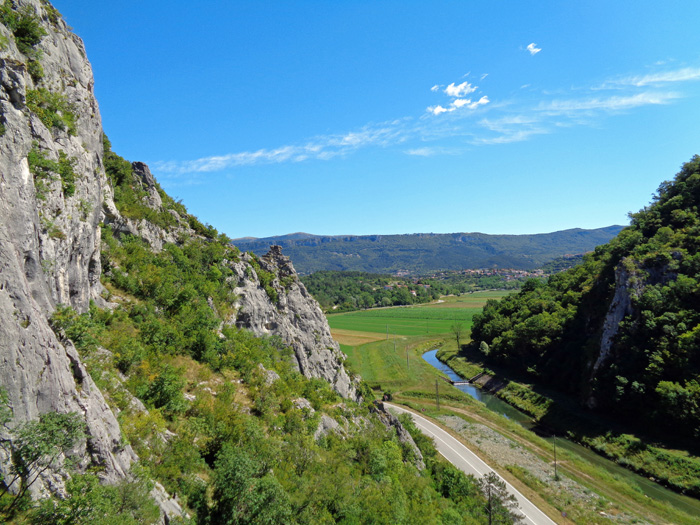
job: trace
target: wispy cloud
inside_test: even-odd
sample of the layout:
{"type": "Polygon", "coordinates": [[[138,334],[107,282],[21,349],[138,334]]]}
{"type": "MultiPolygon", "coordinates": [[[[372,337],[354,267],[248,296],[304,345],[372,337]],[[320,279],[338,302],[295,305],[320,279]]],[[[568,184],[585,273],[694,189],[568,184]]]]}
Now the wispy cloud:
{"type": "Polygon", "coordinates": [[[478,124],[483,128],[493,133],[489,135],[487,134],[474,138],[472,142],[475,144],[501,144],[524,141],[535,135],[548,134],[550,129],[539,115],[511,115],[494,119],[482,119],[478,124]]]}
{"type": "Polygon", "coordinates": [[[335,134],[317,137],[299,145],[288,145],[273,149],[260,149],[255,151],[234,153],[223,155],[204,157],[195,160],[175,162],[171,161],[157,162],[152,166],[156,172],[165,174],[175,178],[180,175],[221,171],[228,168],[261,164],[274,164],[288,162],[299,162],[311,159],[327,160],[339,156],[345,155],[360,148],[371,146],[384,146],[401,143],[411,135],[406,132],[406,125],[411,119],[399,119],[378,124],[365,126],[359,130],[341,134],[335,134]]]}
{"type": "Polygon", "coordinates": [[[378,147],[384,148],[397,147],[407,155],[428,157],[436,155],[461,154],[468,148],[491,144],[505,144],[524,141],[539,135],[554,133],[562,127],[593,125],[601,119],[642,107],[667,105],[685,96],[682,88],[687,83],[700,80],[700,68],[686,67],[677,70],[617,77],[597,86],[565,90],[556,86],[550,91],[527,89],[512,91],[514,98],[493,100],[469,82],[436,84],[429,90],[444,99],[429,107],[419,118],[409,117],[369,124],[349,132],[316,136],[296,144],[203,157],[195,160],[154,162],[151,167],[161,179],[175,185],[195,183],[209,174],[246,166],[300,162],[312,160],[326,160],[349,155],[363,148],[378,147]]]}
{"type": "Polygon", "coordinates": [[[533,56],[540,52],[542,49],[537,47],[537,46],[534,42],[529,44],[526,48],[527,51],[533,56]]]}
{"type": "Polygon", "coordinates": [[[639,76],[632,76],[610,81],[603,85],[603,87],[626,86],[643,87],[651,85],[658,85],[668,83],[683,82],[687,81],[700,80],[700,68],[687,67],[673,71],[667,71],[639,76]]]}
{"type": "Polygon", "coordinates": [[[536,109],[542,111],[552,114],[558,114],[582,111],[600,110],[607,111],[617,111],[630,109],[642,106],[650,105],[667,104],[673,100],[679,98],[680,94],[671,92],[645,92],[629,96],[615,96],[596,98],[590,98],[563,100],[555,100],[540,104],[536,109]]]}
{"type": "Polygon", "coordinates": [[[418,148],[413,148],[405,150],[404,149],[404,153],[408,155],[415,156],[428,157],[440,155],[456,155],[461,153],[464,150],[462,149],[439,147],[420,147],[418,148]]]}

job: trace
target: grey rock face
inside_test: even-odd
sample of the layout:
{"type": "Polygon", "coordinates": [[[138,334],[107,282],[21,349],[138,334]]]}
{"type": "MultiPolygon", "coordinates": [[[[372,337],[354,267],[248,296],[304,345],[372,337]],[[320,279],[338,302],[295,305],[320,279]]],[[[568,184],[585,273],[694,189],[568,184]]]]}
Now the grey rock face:
{"type": "Polygon", "coordinates": [[[319,424],[314,434],[314,440],[318,440],[330,432],[344,433],[343,432],[342,428],[338,422],[326,414],[322,414],[320,419],[319,424]]]}
{"type": "Polygon", "coordinates": [[[605,318],[600,346],[600,351],[592,369],[593,376],[605,362],[608,358],[610,354],[614,338],[618,331],[620,322],[628,315],[632,313],[632,296],[640,296],[642,291],[641,284],[638,278],[633,278],[632,274],[625,268],[624,261],[616,268],[615,275],[615,293],[613,299],[610,304],[605,318]]]}
{"type": "MultiPolygon", "coordinates": [[[[13,424],[35,419],[44,412],[76,412],[84,416],[89,436],[76,452],[84,468],[90,464],[102,466],[101,477],[114,481],[123,477],[136,457],[129,446],[123,444],[117,420],[82,364],[73,344],[61,342],[48,324],[48,318],[57,304],[63,303],[83,312],[100,293],[100,212],[106,180],[102,166],[102,127],[93,89],[92,73],[81,40],[69,32],[61,20],[54,25],[44,24],[49,34],[40,43],[43,54],[41,61],[45,74],[40,86],[36,86],[27,71],[26,58],[17,49],[6,28],[0,25],[0,31],[11,42],[0,60],[0,109],[5,132],[0,138],[0,385],[7,391],[14,416],[13,424]],[[77,131],[73,136],[67,130],[49,129],[26,105],[28,91],[39,87],[62,94],[76,115],[77,131]],[[64,191],[60,177],[46,178],[42,192],[37,190],[27,157],[32,148],[39,148],[47,159],[57,161],[62,157],[71,159],[75,176],[75,192],[71,196],[64,191]]],[[[33,487],[35,493],[61,489],[61,473],[48,472],[33,487]]],[[[45,18],[40,1],[18,0],[19,6],[31,5],[45,18]]],[[[8,474],[9,458],[0,456],[0,472],[8,474]]]]}
{"type": "Polygon", "coordinates": [[[250,254],[244,254],[239,262],[232,265],[238,280],[238,287],[234,290],[239,299],[236,304],[237,312],[228,322],[250,330],[257,335],[277,335],[294,350],[295,364],[303,375],[310,378],[320,378],[329,382],[335,391],[345,398],[357,399],[356,382],[351,379],[343,365],[345,356],[331,336],[327,321],[318,304],[299,280],[290,260],[282,254],[280,246],[272,246],[270,252],[258,262],[263,271],[269,272],[275,276],[270,286],[274,289],[278,299],[275,304],[263,286],[251,263],[253,259],[250,254]]]}
{"type": "MultiPolygon", "coordinates": [[[[615,286],[614,295],[611,301],[604,321],[598,354],[592,366],[590,375],[591,379],[595,378],[599,371],[605,367],[616,351],[615,340],[619,330],[620,323],[629,316],[635,316],[635,303],[642,295],[646,286],[652,284],[663,283],[675,279],[676,275],[665,267],[652,269],[640,268],[632,259],[624,258],[615,269],[615,286]]],[[[598,401],[594,395],[590,394],[585,399],[585,403],[588,408],[594,408],[598,405],[598,401]]]]}

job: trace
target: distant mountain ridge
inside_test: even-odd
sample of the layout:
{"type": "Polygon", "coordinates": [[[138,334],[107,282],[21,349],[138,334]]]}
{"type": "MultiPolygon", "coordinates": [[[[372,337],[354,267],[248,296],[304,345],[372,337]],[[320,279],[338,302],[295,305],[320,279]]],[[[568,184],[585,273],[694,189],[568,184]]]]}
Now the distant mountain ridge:
{"type": "Polygon", "coordinates": [[[427,233],[384,235],[345,235],[323,236],[300,232],[279,236],[263,238],[240,238],[233,241],[240,249],[258,254],[265,254],[271,245],[280,245],[293,262],[300,274],[307,274],[322,270],[349,270],[379,273],[408,273],[415,274],[443,270],[456,270],[468,268],[510,268],[527,270],[536,268],[561,256],[585,253],[610,240],[622,230],[623,226],[615,225],[591,230],[577,228],[549,233],[521,235],[494,235],[479,233],[459,233],[441,234],[427,233]]]}

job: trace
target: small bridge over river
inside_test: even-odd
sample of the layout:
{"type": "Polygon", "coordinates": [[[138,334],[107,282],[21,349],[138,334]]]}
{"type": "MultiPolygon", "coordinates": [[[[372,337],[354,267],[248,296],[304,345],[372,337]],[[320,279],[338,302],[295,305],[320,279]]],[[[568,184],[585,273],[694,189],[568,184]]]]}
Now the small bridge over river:
{"type": "Polygon", "coordinates": [[[455,381],[449,379],[443,376],[441,376],[442,379],[452,385],[458,385],[473,384],[473,383],[484,375],[485,375],[485,372],[480,372],[471,378],[463,380],[459,380],[455,381]]]}

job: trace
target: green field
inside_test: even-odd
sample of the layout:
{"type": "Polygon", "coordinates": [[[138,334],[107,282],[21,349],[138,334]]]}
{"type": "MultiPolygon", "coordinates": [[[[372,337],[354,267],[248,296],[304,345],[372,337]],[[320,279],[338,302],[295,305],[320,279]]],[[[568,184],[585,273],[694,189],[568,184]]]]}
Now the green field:
{"type": "Polygon", "coordinates": [[[385,333],[405,336],[438,335],[450,333],[453,324],[460,323],[466,331],[471,328],[473,315],[481,311],[487,299],[501,298],[506,293],[501,291],[479,292],[463,296],[449,298],[443,302],[426,305],[375,309],[328,315],[328,320],[332,330],[351,330],[361,332],[385,333]]]}

